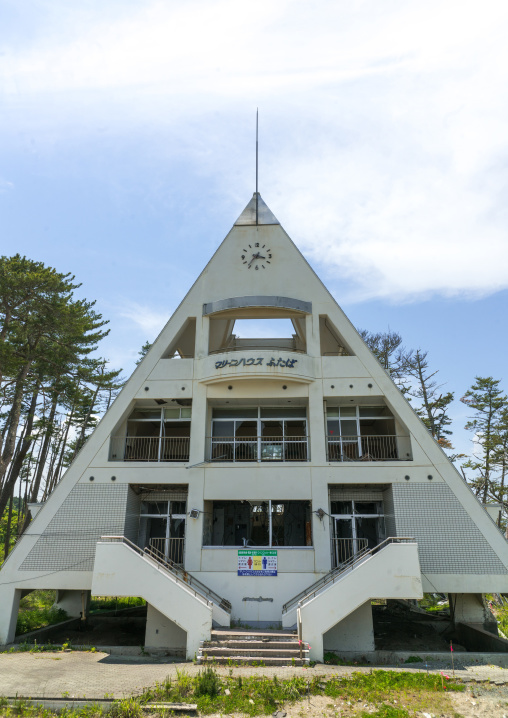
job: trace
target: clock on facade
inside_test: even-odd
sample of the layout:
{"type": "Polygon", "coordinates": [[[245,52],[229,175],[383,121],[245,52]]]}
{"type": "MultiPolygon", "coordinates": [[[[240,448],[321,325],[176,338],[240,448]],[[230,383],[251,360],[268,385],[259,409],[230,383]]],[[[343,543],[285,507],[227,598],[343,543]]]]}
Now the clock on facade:
{"type": "Polygon", "coordinates": [[[248,270],[252,268],[256,270],[267,268],[267,265],[271,264],[272,256],[271,249],[266,248],[266,244],[262,245],[258,242],[253,245],[248,244],[248,249],[243,248],[241,257],[242,263],[247,266],[248,270]]]}

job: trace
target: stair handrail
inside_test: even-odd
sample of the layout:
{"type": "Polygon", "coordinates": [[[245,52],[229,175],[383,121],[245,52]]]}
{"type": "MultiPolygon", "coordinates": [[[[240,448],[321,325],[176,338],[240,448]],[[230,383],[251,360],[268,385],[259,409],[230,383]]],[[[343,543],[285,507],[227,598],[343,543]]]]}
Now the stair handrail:
{"type": "Polygon", "coordinates": [[[186,571],[180,566],[165,556],[165,554],[153,546],[149,546],[144,549],[144,554],[152,558],[169,571],[179,576],[184,583],[193,587],[199,592],[228,613],[231,613],[232,607],[231,603],[226,599],[222,597],[186,571]]]}
{"type": "Polygon", "coordinates": [[[333,583],[347,572],[354,570],[354,568],[379,551],[394,543],[417,543],[414,537],[389,537],[376,546],[370,549],[364,548],[357,552],[349,559],[323,576],[315,582],[299,593],[292,598],[282,606],[282,614],[287,613],[296,606],[301,607],[312,598],[323,590],[329,583],[333,583]]]}
{"type": "Polygon", "coordinates": [[[165,571],[171,575],[177,582],[183,584],[186,589],[192,591],[196,597],[207,600],[205,601],[215,604],[228,613],[231,613],[231,603],[226,599],[220,596],[211,589],[168,559],[159,550],[149,547],[144,549],[134,543],[126,537],[121,535],[107,535],[100,538],[101,541],[114,543],[115,542],[124,544],[144,558],[154,563],[157,568],[165,571]]]}

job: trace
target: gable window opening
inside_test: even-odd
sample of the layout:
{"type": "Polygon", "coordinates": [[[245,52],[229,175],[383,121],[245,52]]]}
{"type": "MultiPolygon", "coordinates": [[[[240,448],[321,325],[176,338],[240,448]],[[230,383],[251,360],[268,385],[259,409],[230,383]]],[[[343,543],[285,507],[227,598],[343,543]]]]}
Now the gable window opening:
{"type": "Polygon", "coordinates": [[[304,407],[285,408],[281,407],[256,407],[241,409],[230,409],[214,408],[212,414],[212,436],[207,439],[209,461],[226,462],[262,462],[309,461],[309,452],[306,411],[304,407]]]}
{"type": "Polygon", "coordinates": [[[375,547],[385,539],[385,525],[383,505],[382,501],[362,500],[331,500],[332,540],[332,567],[336,568],[350,559],[375,547]]]}
{"type": "Polygon", "coordinates": [[[127,422],[126,436],[121,437],[111,437],[111,461],[175,462],[184,462],[189,460],[191,419],[192,406],[173,406],[168,408],[164,407],[155,409],[144,407],[137,407],[131,414],[127,422]]]}
{"type": "Polygon", "coordinates": [[[398,435],[396,431],[395,418],[386,406],[343,406],[341,407],[327,407],[327,445],[328,461],[377,461],[406,460],[410,459],[409,446],[409,437],[398,435]]]}
{"type": "Polygon", "coordinates": [[[243,500],[239,501],[212,501],[211,520],[204,526],[203,547],[237,547],[241,548],[272,547],[299,547],[312,546],[311,515],[311,501],[273,500],[257,501],[243,500]]]}

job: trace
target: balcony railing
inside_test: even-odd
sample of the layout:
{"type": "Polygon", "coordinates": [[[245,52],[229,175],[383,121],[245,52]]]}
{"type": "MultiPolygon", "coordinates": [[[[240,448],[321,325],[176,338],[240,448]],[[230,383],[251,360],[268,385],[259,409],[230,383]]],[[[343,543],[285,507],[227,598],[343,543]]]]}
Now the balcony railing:
{"type": "Polygon", "coordinates": [[[190,437],[111,437],[111,443],[110,460],[115,461],[171,462],[184,462],[189,460],[189,455],[190,437]]]}
{"type": "Polygon", "coordinates": [[[331,538],[332,564],[332,568],[336,568],[355,556],[365,553],[368,549],[368,540],[364,538],[331,538]]]}
{"type": "Polygon", "coordinates": [[[151,538],[149,544],[149,549],[154,550],[168,561],[177,566],[184,566],[184,538],[151,538]]]}
{"type": "Polygon", "coordinates": [[[309,461],[308,437],[254,437],[207,437],[208,455],[208,461],[215,462],[278,462],[309,461]]]}
{"type": "Polygon", "coordinates": [[[405,436],[389,435],[379,435],[375,436],[358,436],[336,437],[327,437],[327,447],[328,461],[339,461],[343,462],[358,461],[385,461],[408,460],[410,455],[400,456],[399,443],[403,441],[408,445],[409,441],[409,437],[405,436]]]}

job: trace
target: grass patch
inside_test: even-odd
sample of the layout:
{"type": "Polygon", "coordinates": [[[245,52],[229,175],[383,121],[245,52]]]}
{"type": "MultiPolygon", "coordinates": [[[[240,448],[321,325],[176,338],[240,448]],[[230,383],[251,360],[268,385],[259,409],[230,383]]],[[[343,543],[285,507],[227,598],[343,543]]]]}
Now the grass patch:
{"type": "MultiPolygon", "coordinates": [[[[112,718],[141,718],[144,705],[151,702],[191,702],[197,704],[198,712],[203,715],[212,713],[229,714],[238,713],[251,716],[270,714],[284,705],[289,705],[313,696],[324,696],[354,704],[356,702],[367,703],[371,710],[357,713],[358,718],[410,718],[419,710],[438,714],[451,713],[448,691],[462,691],[464,686],[448,680],[444,688],[441,675],[411,673],[377,670],[368,674],[354,673],[349,676],[335,676],[328,680],[323,676],[307,674],[281,680],[276,677],[234,677],[231,670],[229,677],[219,677],[213,667],[207,667],[195,676],[191,676],[184,671],[178,671],[175,679],[168,678],[145,691],[142,696],[115,701],[107,714],[112,718]]],[[[7,718],[18,716],[30,716],[34,718],[56,718],[55,712],[39,707],[31,707],[20,699],[12,707],[0,698],[0,717],[7,718]]],[[[96,718],[97,708],[93,706],[75,710],[65,709],[59,714],[65,718],[96,718]]]]}
{"type": "Polygon", "coordinates": [[[16,628],[16,635],[21,635],[37,629],[56,624],[65,620],[69,617],[66,612],[54,606],[56,595],[56,591],[48,590],[35,590],[20,600],[20,605],[16,628]]]}
{"type": "Polygon", "coordinates": [[[147,605],[143,598],[135,597],[114,597],[108,596],[100,597],[96,596],[91,599],[90,603],[89,614],[95,614],[102,611],[119,610],[147,605]]]}

